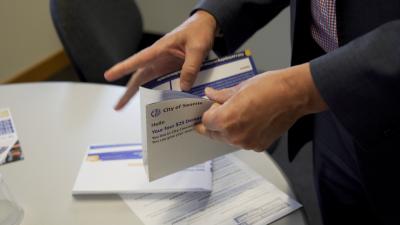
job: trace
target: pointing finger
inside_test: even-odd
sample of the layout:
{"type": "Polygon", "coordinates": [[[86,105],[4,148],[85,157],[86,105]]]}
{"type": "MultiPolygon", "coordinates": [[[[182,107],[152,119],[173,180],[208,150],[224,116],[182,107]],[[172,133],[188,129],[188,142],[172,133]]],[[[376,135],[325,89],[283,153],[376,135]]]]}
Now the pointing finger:
{"type": "Polygon", "coordinates": [[[114,81],[130,73],[131,73],[144,66],[151,61],[156,58],[157,54],[157,48],[155,47],[149,47],[132,56],[125,60],[117,64],[108,70],[106,71],[104,76],[107,81],[114,81]]]}
{"type": "Polygon", "coordinates": [[[114,108],[116,109],[114,110],[119,110],[123,108],[137,92],[139,88],[139,86],[151,80],[152,80],[154,75],[150,73],[150,69],[146,68],[146,69],[141,68],[134,73],[131,78],[127,85],[127,89],[114,108]]]}
{"type": "Polygon", "coordinates": [[[193,84],[196,78],[196,76],[205,57],[207,53],[207,52],[202,50],[198,48],[194,48],[188,47],[186,51],[186,54],[184,63],[182,67],[180,78],[180,85],[182,90],[185,91],[189,91],[193,84]]]}

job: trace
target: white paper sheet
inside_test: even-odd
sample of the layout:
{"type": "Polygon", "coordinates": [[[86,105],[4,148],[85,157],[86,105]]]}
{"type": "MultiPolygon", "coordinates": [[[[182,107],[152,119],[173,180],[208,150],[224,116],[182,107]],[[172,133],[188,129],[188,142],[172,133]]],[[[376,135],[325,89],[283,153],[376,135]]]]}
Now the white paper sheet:
{"type": "Polygon", "coordinates": [[[80,194],[129,193],[160,193],[184,191],[210,191],[212,187],[211,161],[201,164],[195,166],[149,183],[143,165],[141,144],[113,144],[111,145],[94,145],[90,146],[87,153],[84,158],[73,189],[73,194],[80,194]]]}
{"type": "Polygon", "coordinates": [[[138,194],[121,196],[130,208],[142,221],[145,225],[162,225],[173,224],[198,225],[202,224],[213,225],[235,225],[244,224],[249,225],[268,224],[284,216],[301,207],[301,205],[279,190],[265,179],[250,169],[233,155],[227,155],[218,158],[213,161],[213,188],[212,192],[177,193],[167,194],[158,194],[144,195],[138,194]]]}

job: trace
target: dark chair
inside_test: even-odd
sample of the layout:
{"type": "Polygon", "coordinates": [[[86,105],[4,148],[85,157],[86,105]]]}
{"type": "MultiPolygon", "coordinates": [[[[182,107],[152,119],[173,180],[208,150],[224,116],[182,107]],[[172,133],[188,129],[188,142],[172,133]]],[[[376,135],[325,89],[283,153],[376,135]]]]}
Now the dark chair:
{"type": "MultiPolygon", "coordinates": [[[[50,0],[50,5],[51,15],[55,28],[67,54],[71,61],[78,75],[82,81],[101,83],[108,83],[103,76],[104,72],[114,64],[126,58],[157,40],[162,35],[152,34],[144,34],[141,15],[137,6],[133,0],[50,0]]],[[[128,76],[113,83],[115,84],[124,85],[130,77],[128,76]]]]}

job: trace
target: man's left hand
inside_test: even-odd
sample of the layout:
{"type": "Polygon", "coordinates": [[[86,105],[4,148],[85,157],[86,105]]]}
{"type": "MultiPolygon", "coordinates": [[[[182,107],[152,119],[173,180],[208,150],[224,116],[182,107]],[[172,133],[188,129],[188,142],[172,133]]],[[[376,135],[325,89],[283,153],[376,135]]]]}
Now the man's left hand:
{"type": "Polygon", "coordinates": [[[309,63],[300,65],[281,70],[267,72],[256,76],[236,86],[230,88],[219,90],[208,88],[206,90],[207,97],[215,102],[210,109],[203,114],[202,123],[195,127],[198,132],[211,138],[220,140],[230,144],[236,146],[246,149],[252,149],[258,151],[262,151],[266,149],[278,138],[293,125],[296,120],[307,114],[320,112],[328,109],[315,86],[311,75],[309,63]]]}

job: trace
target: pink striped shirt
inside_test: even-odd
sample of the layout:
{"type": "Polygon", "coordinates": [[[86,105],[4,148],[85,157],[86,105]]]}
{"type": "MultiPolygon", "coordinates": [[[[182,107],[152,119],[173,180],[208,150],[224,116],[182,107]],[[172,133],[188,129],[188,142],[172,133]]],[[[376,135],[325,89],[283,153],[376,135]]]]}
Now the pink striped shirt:
{"type": "Polygon", "coordinates": [[[338,46],[337,24],[336,17],[336,0],[311,0],[311,8],[312,16],[311,33],[313,38],[319,45],[322,49],[328,52],[335,50],[338,46]]]}

